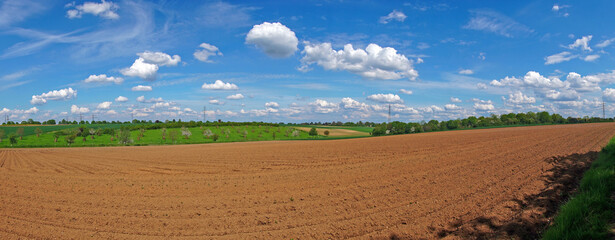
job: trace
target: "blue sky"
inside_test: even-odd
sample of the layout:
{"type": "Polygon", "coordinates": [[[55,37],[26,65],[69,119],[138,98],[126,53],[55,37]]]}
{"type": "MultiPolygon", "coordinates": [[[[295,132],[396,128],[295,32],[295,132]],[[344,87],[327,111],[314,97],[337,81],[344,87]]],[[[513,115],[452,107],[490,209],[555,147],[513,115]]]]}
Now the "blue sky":
{"type": "Polygon", "coordinates": [[[386,121],[388,106],[392,108],[393,119],[406,122],[434,119],[445,120],[470,116],[546,110],[568,116],[601,116],[603,98],[608,116],[615,115],[615,85],[613,16],[610,12],[615,6],[613,1],[349,1],[52,1],[2,0],[0,6],[0,113],[14,120],[78,119],[79,115],[100,120],[161,119],[203,120],[203,106],[209,120],[288,122],[323,121],[386,121]]]}

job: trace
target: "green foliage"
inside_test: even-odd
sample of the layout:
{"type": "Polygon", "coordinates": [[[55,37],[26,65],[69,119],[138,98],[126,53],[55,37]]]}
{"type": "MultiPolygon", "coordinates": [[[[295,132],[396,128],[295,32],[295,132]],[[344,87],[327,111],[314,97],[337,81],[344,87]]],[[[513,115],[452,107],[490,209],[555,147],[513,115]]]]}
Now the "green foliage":
{"type": "Polygon", "coordinates": [[[487,117],[483,116],[477,117],[473,116],[463,119],[455,119],[446,121],[430,120],[429,122],[413,123],[407,123],[396,121],[389,123],[376,124],[371,132],[373,136],[377,136],[391,134],[401,134],[438,131],[460,129],[481,128],[507,126],[543,124],[589,123],[592,122],[613,122],[612,118],[605,119],[593,117],[573,118],[572,117],[564,118],[558,114],[551,115],[547,112],[541,112],[537,113],[531,112],[526,113],[513,113],[498,115],[493,114],[487,117]]]}
{"type": "Polygon", "coordinates": [[[317,130],[315,129],[317,128],[312,127],[309,132],[308,134],[311,136],[317,136],[318,134],[317,130]]]}
{"type": "Polygon", "coordinates": [[[123,145],[127,145],[132,142],[131,135],[131,134],[130,130],[126,128],[122,128],[119,133],[119,138],[118,136],[119,143],[123,145]]]}
{"type": "Polygon", "coordinates": [[[5,131],[2,129],[0,129],[0,142],[2,142],[2,138],[3,139],[5,135],[5,131]]]}
{"type": "Polygon", "coordinates": [[[610,233],[610,228],[609,223],[613,218],[614,202],[610,195],[615,191],[615,138],[613,138],[606,147],[603,148],[597,160],[593,162],[591,168],[583,175],[578,192],[564,205],[560,209],[559,213],[554,220],[554,224],[544,233],[543,238],[548,240],[555,239],[607,239],[610,233]]]}
{"type": "Polygon", "coordinates": [[[12,134],[10,134],[9,137],[9,141],[11,145],[17,144],[17,139],[16,135],[12,134]]]}
{"type": "Polygon", "coordinates": [[[219,139],[219,135],[218,134],[214,134],[213,133],[212,138],[214,142],[218,140],[219,139]]]}
{"type": "Polygon", "coordinates": [[[329,136],[330,132],[329,130],[325,130],[324,133],[325,136],[329,136]]]}
{"type": "Polygon", "coordinates": [[[16,132],[17,136],[21,137],[20,138],[20,140],[21,140],[24,134],[24,128],[18,128],[16,132]]]}
{"type": "Polygon", "coordinates": [[[73,144],[75,142],[76,136],[75,134],[73,134],[65,136],[65,139],[68,144],[69,145],[73,144]]]}
{"type": "Polygon", "coordinates": [[[42,129],[37,127],[34,131],[38,138],[40,135],[41,134],[44,132],[41,130],[42,129]]]}

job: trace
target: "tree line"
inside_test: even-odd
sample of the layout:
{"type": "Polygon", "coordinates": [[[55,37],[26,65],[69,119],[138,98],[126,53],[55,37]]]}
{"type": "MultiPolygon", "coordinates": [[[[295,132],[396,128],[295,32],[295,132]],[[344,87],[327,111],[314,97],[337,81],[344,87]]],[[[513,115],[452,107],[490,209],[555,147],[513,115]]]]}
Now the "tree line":
{"type": "Polygon", "coordinates": [[[425,132],[439,131],[459,129],[481,128],[505,126],[527,125],[550,124],[565,124],[584,123],[607,122],[613,122],[613,118],[606,118],[590,117],[586,116],[582,118],[575,118],[571,117],[565,118],[558,114],[552,114],[545,111],[541,112],[513,113],[499,115],[493,114],[487,117],[483,116],[478,117],[472,116],[462,119],[458,119],[445,121],[431,120],[427,122],[423,121],[419,122],[411,122],[407,123],[396,121],[389,123],[383,123],[375,125],[371,135],[376,136],[391,134],[401,134],[425,132]]]}

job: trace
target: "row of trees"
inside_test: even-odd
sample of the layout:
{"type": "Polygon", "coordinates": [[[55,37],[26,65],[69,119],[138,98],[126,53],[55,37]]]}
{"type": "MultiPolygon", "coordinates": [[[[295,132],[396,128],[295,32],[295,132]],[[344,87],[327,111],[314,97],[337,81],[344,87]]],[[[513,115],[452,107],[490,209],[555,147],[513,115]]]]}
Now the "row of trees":
{"type": "Polygon", "coordinates": [[[493,114],[487,118],[483,116],[479,117],[471,116],[467,118],[444,121],[440,122],[436,120],[431,120],[428,122],[423,121],[418,123],[411,122],[407,123],[396,121],[388,123],[377,124],[374,128],[372,134],[373,136],[392,134],[401,134],[459,129],[489,127],[523,125],[548,124],[588,123],[599,122],[612,122],[614,118],[606,118],[606,119],[594,117],[572,118],[573,117],[564,118],[558,114],[552,114],[545,111],[536,113],[532,112],[524,113],[512,113],[500,115],[493,114]]]}

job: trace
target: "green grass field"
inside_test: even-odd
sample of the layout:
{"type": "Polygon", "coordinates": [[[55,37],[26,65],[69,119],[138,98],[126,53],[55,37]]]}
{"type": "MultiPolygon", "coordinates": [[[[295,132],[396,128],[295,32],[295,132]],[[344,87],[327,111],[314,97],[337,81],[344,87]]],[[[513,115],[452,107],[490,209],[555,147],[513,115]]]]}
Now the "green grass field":
{"type": "MultiPolygon", "coordinates": [[[[167,129],[166,141],[162,139],[162,129],[146,130],[140,139],[140,131],[131,131],[131,137],[132,141],[129,145],[152,145],[181,144],[214,143],[212,137],[206,138],[203,133],[206,129],[210,129],[214,134],[218,134],[219,138],[216,142],[268,141],[273,140],[293,140],[323,138],[325,137],[310,137],[307,132],[297,130],[299,135],[295,137],[291,135],[294,128],[285,126],[276,127],[260,126],[243,126],[237,127],[226,126],[222,127],[199,127],[189,128],[192,135],[187,138],[183,137],[179,128],[171,128],[167,129]],[[174,142],[169,135],[171,131],[177,131],[177,137],[174,142]],[[248,136],[243,138],[246,131],[248,136]],[[275,139],[273,136],[275,132],[275,139]]],[[[84,142],[82,137],[77,137],[70,146],[62,135],[58,140],[58,142],[54,142],[54,131],[70,128],[76,129],[78,125],[64,125],[63,128],[53,130],[50,128],[37,138],[33,132],[36,127],[31,128],[32,134],[26,135],[13,146],[9,143],[8,134],[2,140],[0,147],[16,147],[20,148],[29,147],[81,147],[104,146],[121,146],[116,135],[111,141],[112,136],[107,134],[103,134],[99,136],[95,135],[93,139],[89,135],[84,142]]],[[[87,125],[87,127],[98,129],[106,126],[87,125]]],[[[118,129],[120,125],[116,125],[118,129]]]]}
{"type": "Polygon", "coordinates": [[[544,233],[543,239],[550,240],[580,239],[612,239],[611,227],[609,224],[613,218],[614,202],[611,196],[615,189],[615,137],[602,150],[597,160],[593,162],[590,169],[584,173],[578,192],[564,205],[560,209],[557,216],[555,217],[553,225],[544,233]]]}
{"type": "Polygon", "coordinates": [[[362,132],[370,133],[374,130],[373,129],[372,127],[354,127],[338,126],[334,126],[316,125],[300,125],[297,127],[313,127],[320,128],[339,129],[345,129],[357,131],[362,132]]]}
{"type": "Polygon", "coordinates": [[[22,126],[0,126],[0,130],[5,130],[5,138],[10,134],[16,133],[17,129],[22,128],[24,129],[24,136],[35,135],[35,129],[40,128],[44,133],[51,132],[59,130],[74,128],[81,126],[91,127],[96,128],[109,128],[118,129],[123,125],[117,124],[90,124],[88,125],[40,125],[36,126],[32,125],[22,126]]]}

